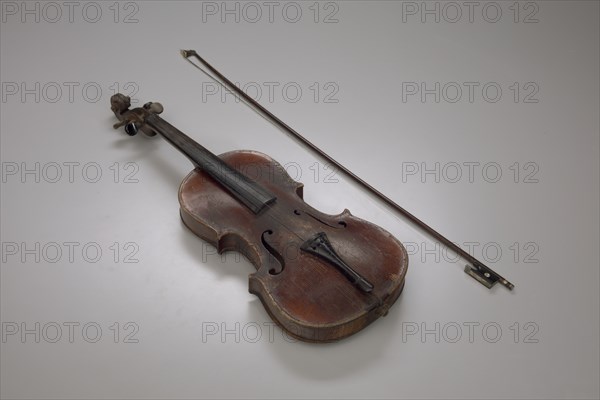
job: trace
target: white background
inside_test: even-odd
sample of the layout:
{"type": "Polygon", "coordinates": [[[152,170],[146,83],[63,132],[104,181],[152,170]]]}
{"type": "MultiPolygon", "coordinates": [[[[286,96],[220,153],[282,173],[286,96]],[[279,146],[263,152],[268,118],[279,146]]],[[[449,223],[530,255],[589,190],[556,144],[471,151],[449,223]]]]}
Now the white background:
{"type": "Polygon", "coordinates": [[[465,2],[457,2],[462,14],[443,2],[356,1],[275,3],[270,22],[268,3],[140,1],[115,3],[74,2],[72,16],[64,3],[2,2],[1,53],[2,264],[1,269],[1,396],[7,398],[599,398],[599,5],[594,1],[479,2],[471,18],[465,2]],[[108,99],[117,90],[134,94],[137,104],[157,100],[165,106],[163,117],[216,153],[239,149],[259,149],[290,168],[290,174],[305,184],[305,200],[320,210],[336,214],[345,208],[394,232],[411,252],[405,290],[388,315],[353,337],[334,344],[318,345],[292,341],[273,325],[257,298],[247,293],[247,277],[254,267],[232,253],[223,259],[185,228],[178,217],[177,187],[192,166],[164,141],[115,132],[108,99]],[[488,290],[462,272],[463,265],[336,173],[329,179],[324,165],[230,96],[208,93],[210,80],[179,57],[180,48],[192,48],[256,96],[256,86],[262,89],[261,103],[381,191],[480,258],[517,285],[513,293],[500,286],[488,290]],[[407,93],[414,87],[436,88],[439,96],[407,93]],[[425,9],[439,9],[439,23],[434,14],[420,14],[425,9]],[[465,82],[475,85],[472,103],[465,82]],[[40,11],[21,16],[24,7],[40,11]],[[503,91],[494,103],[494,87],[503,91]],[[268,85],[276,88],[269,100],[268,85]]]}

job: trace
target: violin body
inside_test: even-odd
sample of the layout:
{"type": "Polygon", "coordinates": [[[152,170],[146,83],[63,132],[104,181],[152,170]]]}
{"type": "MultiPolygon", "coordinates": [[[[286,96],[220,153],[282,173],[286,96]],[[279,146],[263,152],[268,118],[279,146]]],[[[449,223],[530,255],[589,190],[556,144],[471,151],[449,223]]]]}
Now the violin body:
{"type": "Polygon", "coordinates": [[[257,214],[241,204],[206,172],[196,167],[182,182],[179,192],[180,209],[183,222],[194,233],[217,248],[218,252],[239,251],[255,266],[256,271],[249,276],[249,291],[258,297],[274,321],[292,336],[305,341],[316,342],[334,341],[348,336],[362,329],[379,317],[385,315],[402,291],[408,264],[408,256],[402,244],[384,229],[354,216],[347,209],[338,215],[327,215],[311,207],[303,201],[303,185],[291,179],[282,166],[264,154],[248,151],[234,151],[219,156],[225,163],[265,188],[277,197],[276,201],[257,214]]]}

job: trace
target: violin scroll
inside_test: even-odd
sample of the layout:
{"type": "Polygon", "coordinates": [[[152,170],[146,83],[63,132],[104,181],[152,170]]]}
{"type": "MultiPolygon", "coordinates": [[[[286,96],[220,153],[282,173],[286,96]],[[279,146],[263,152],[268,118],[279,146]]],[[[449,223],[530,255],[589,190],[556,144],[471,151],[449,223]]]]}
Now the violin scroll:
{"type": "Polygon", "coordinates": [[[140,107],[129,110],[131,103],[131,97],[118,93],[111,97],[111,109],[119,120],[119,122],[113,125],[114,130],[124,125],[124,131],[130,136],[135,136],[138,132],[140,130],[148,136],[154,136],[158,133],[155,131],[146,124],[146,118],[150,115],[154,115],[161,114],[164,109],[160,103],[156,102],[149,102],[140,107]]]}

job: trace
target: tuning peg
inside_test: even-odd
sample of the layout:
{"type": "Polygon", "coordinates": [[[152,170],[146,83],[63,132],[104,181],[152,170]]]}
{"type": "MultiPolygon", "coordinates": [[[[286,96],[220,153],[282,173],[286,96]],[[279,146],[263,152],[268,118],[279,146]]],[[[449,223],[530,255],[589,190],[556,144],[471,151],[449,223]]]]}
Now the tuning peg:
{"type": "Polygon", "coordinates": [[[160,103],[154,102],[149,102],[145,104],[142,107],[152,113],[156,114],[160,114],[162,113],[164,109],[162,105],[160,103]]]}
{"type": "Polygon", "coordinates": [[[138,132],[138,127],[134,122],[130,122],[126,124],[124,128],[125,132],[130,136],[135,136],[138,132]]]}

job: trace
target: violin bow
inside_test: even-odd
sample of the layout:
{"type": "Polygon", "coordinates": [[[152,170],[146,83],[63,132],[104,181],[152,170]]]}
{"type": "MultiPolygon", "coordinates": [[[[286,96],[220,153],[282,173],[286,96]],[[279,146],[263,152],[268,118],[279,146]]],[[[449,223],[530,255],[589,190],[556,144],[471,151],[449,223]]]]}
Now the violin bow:
{"type": "Polygon", "coordinates": [[[480,283],[490,289],[498,282],[510,290],[515,289],[513,284],[427,224],[405,209],[348,169],[265,108],[242,90],[207,62],[194,50],[181,50],[182,56],[189,62],[222,87],[238,95],[243,101],[248,106],[264,118],[278,127],[302,145],[341,171],[348,178],[358,184],[393,210],[398,213],[432,237],[436,239],[469,263],[465,267],[464,271],[480,283]],[[196,59],[197,63],[191,60],[192,57],[196,59]]]}

